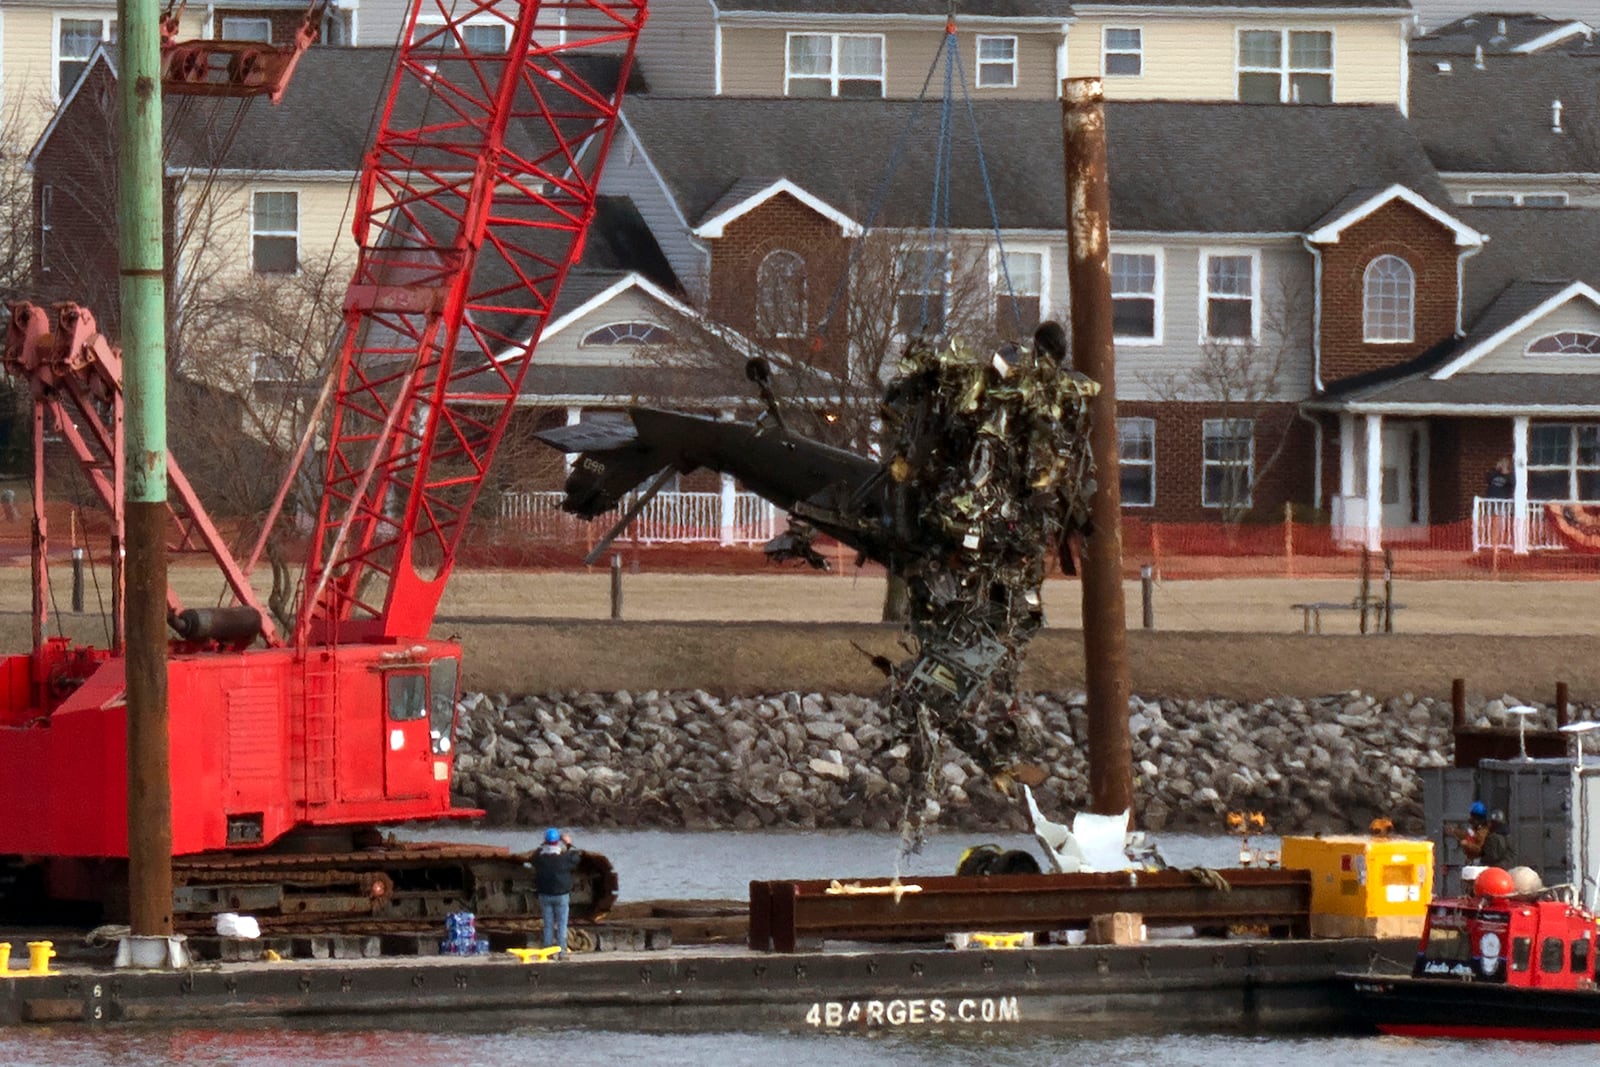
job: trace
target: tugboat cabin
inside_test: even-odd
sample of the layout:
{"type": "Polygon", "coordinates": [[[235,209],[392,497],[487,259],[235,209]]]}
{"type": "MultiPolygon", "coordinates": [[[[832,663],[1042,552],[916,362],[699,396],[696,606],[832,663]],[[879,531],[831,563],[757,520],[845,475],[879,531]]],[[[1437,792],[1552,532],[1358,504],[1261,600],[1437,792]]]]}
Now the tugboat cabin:
{"type": "Polygon", "coordinates": [[[1430,905],[1412,977],[1501,983],[1513,987],[1574,990],[1595,989],[1595,919],[1582,908],[1560,901],[1510,899],[1514,890],[1507,875],[1504,887],[1492,875],[1505,873],[1493,867],[1480,875],[1474,896],[1435,901],[1430,905]]]}

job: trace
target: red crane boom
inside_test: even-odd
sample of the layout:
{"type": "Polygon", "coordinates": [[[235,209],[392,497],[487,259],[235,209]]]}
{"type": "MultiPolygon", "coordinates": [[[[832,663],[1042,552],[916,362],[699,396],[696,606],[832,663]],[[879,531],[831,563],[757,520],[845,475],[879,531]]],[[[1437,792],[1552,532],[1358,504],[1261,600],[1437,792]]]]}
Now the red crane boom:
{"type": "MultiPolygon", "coordinates": [[[[174,856],[186,857],[178,909],[224,898],[227,883],[284,878],[286,859],[256,867],[229,852],[270,850],[291,834],[298,890],[327,883],[319,862],[354,880],[352,893],[307,908],[376,915],[422,915],[439,906],[515,910],[535,898],[521,858],[453,850],[444,858],[355,847],[372,824],[476,815],[451,804],[460,646],[426,637],[496,447],[503,436],[538,339],[595,213],[601,170],[613,136],[647,0],[415,0],[374,145],[365,165],[354,228],[359,251],[333,383],[326,475],[291,644],[280,642],[245,577],[181,477],[174,477],[176,536],[210,547],[242,606],[182,612],[167,666],[174,856]]],[[[43,577],[36,584],[36,650],[0,659],[0,760],[19,773],[0,776],[0,907],[17,868],[41,868],[48,895],[61,900],[101,900],[127,855],[126,664],[120,649],[80,648],[64,637],[43,640],[43,577]]],[[[36,308],[19,308],[9,328],[7,368],[28,376],[36,392],[37,472],[42,478],[45,414],[69,428],[74,411],[88,421],[90,442],[67,438],[120,528],[119,367],[115,349],[93,332],[93,318],[72,306],[52,323],[36,308]]],[[[615,883],[603,862],[591,874],[590,904],[602,910],[615,883]]],[[[227,67],[246,96],[262,90],[242,61],[227,67]]],[[[220,73],[195,81],[188,91],[222,92],[220,73]]],[[[34,559],[43,575],[43,526],[34,559]]]]}
{"type": "Polygon", "coordinates": [[[297,630],[299,643],[402,640],[426,636],[495,449],[505,429],[534,347],[564,278],[581,253],[645,11],[644,0],[491,3],[421,0],[414,8],[385,106],[383,127],[365,168],[355,224],[360,259],[345,302],[345,337],[334,371],[338,378],[327,466],[297,630]],[[505,52],[479,52],[471,45],[486,22],[510,30],[505,52]],[[598,86],[585,57],[603,51],[620,53],[620,67],[603,66],[615,84],[598,86]],[[421,120],[405,126],[396,117],[420,100],[426,102],[421,120]],[[470,377],[474,404],[446,403],[470,377]]]}

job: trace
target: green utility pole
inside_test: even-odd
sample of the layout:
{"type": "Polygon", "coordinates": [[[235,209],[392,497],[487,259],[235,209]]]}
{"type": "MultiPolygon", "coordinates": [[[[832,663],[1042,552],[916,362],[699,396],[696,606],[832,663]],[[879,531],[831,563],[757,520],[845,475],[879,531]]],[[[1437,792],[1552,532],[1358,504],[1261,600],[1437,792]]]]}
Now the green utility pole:
{"type": "Polygon", "coordinates": [[[162,111],[158,0],[118,0],[121,61],[119,72],[118,212],[121,315],[125,409],[126,683],[130,919],[133,938],[172,935],[172,828],[167,691],[166,599],[167,579],[165,532],[167,492],[165,295],[163,234],[162,111]]]}

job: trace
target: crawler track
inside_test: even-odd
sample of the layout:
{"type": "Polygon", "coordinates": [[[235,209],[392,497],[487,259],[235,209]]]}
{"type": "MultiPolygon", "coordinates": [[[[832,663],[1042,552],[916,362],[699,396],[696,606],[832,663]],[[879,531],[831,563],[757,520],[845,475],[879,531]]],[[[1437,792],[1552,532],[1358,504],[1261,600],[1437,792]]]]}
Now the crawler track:
{"type": "MultiPolygon", "coordinates": [[[[514,926],[538,920],[539,911],[530,854],[483,847],[449,844],[406,844],[367,850],[296,853],[231,854],[181,858],[174,864],[174,920],[183,929],[209,929],[220,912],[238,912],[254,916],[264,929],[287,934],[334,926],[353,933],[430,928],[451,911],[472,911],[486,924],[514,926]]],[[[573,882],[572,918],[579,922],[596,920],[610,910],[617,896],[617,880],[610,862],[602,855],[585,852],[573,882]]]]}

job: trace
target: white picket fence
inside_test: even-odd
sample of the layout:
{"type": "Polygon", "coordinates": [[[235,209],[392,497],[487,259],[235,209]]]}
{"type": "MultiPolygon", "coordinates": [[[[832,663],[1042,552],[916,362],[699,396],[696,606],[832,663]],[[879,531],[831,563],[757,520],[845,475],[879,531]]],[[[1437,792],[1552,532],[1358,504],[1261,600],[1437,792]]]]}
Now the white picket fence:
{"type": "MultiPolygon", "coordinates": [[[[783,512],[754,493],[680,492],[659,492],[638,515],[624,537],[631,541],[653,544],[717,544],[742,545],[766,543],[782,529],[783,512]],[[731,502],[731,513],[725,513],[725,504],[731,502]]],[[[559,491],[506,491],[501,494],[499,521],[502,527],[531,539],[572,542],[601,534],[620,518],[620,510],[607,513],[589,522],[562,512],[560,506],[565,494],[559,491]]]]}

